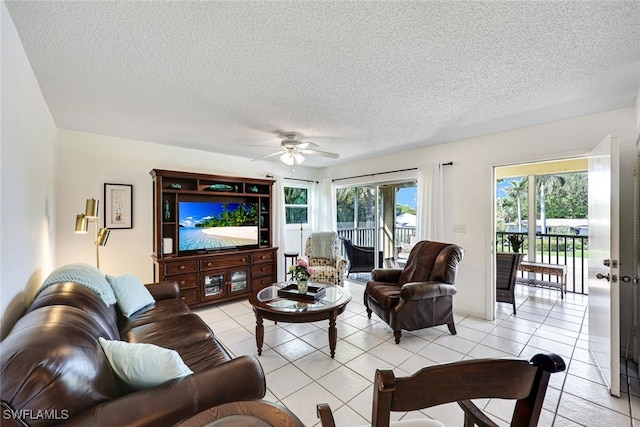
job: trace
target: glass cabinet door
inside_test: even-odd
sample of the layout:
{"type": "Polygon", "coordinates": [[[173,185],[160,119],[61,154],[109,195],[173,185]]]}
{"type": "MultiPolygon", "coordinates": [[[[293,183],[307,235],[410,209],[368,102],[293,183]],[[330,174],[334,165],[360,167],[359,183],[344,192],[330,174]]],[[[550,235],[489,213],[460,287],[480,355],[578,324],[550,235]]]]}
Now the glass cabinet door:
{"type": "Polygon", "coordinates": [[[248,289],[248,277],[247,270],[241,270],[239,271],[234,271],[230,272],[230,289],[231,293],[247,291],[248,289]]]}
{"type": "Polygon", "coordinates": [[[223,294],[224,290],[224,273],[220,273],[216,274],[204,274],[204,297],[214,297],[223,294]]]}

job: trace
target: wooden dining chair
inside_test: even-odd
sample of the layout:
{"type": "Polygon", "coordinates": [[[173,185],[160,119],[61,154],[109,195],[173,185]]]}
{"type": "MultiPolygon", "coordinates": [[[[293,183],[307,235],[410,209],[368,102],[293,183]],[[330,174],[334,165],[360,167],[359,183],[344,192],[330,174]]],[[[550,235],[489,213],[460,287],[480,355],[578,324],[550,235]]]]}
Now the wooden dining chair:
{"type": "MultiPolygon", "coordinates": [[[[564,361],[559,355],[550,354],[536,354],[531,360],[506,358],[468,360],[426,367],[406,377],[396,377],[391,369],[376,369],[375,377],[371,427],[386,427],[390,425],[390,413],[396,411],[413,411],[451,402],[457,402],[464,412],[464,427],[470,427],[474,425],[492,427],[498,426],[470,400],[475,399],[487,399],[494,398],[515,400],[516,402],[510,425],[516,427],[532,427],[537,425],[549,380],[550,374],[566,370],[564,361]]],[[[317,413],[323,427],[336,427],[330,407],[325,403],[317,405],[317,413]]],[[[445,425],[436,420],[426,419],[419,425],[441,427],[445,425]]]]}

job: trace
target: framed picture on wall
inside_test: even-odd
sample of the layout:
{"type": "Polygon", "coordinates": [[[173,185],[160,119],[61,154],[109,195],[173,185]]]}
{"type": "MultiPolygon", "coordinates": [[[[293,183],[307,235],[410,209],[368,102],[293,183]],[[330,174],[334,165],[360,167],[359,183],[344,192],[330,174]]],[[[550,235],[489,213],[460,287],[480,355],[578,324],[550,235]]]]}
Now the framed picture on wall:
{"type": "Polygon", "coordinates": [[[132,229],[132,185],[122,184],[114,184],[104,183],[104,209],[105,227],[111,229],[132,229]]]}

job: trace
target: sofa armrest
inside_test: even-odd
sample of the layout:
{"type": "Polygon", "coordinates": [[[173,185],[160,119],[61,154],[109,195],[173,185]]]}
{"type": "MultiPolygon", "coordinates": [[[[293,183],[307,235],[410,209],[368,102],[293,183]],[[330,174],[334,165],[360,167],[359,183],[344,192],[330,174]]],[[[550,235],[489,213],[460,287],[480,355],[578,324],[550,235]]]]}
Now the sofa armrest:
{"type": "Polygon", "coordinates": [[[147,425],[174,425],[211,407],[235,401],[261,399],[266,394],[266,385],[264,373],[258,360],[253,356],[241,356],[213,368],[153,387],[116,398],[90,408],[80,414],[69,419],[65,425],[80,426],[91,425],[101,427],[132,425],[140,426],[147,425]]]}
{"type": "Polygon", "coordinates": [[[405,300],[418,300],[434,298],[449,295],[455,295],[457,291],[454,285],[440,282],[411,282],[403,285],[400,292],[401,298],[405,300]]]}
{"type": "Polygon", "coordinates": [[[391,283],[392,284],[398,284],[400,276],[402,272],[402,268],[389,268],[385,269],[376,269],[372,270],[371,275],[371,279],[374,281],[391,283]]]}
{"type": "Polygon", "coordinates": [[[145,284],[146,288],[148,289],[156,301],[166,299],[179,298],[180,293],[178,284],[174,281],[164,281],[155,283],[145,284]]]}

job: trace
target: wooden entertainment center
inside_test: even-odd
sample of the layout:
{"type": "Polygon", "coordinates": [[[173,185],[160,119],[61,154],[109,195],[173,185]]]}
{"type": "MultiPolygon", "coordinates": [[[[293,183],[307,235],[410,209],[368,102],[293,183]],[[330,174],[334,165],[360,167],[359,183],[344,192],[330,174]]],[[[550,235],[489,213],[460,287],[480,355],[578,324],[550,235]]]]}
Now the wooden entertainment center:
{"type": "Polygon", "coordinates": [[[277,249],[272,246],[271,218],[272,206],[272,180],[210,175],[153,169],[150,173],[153,179],[153,241],[154,281],[174,280],[178,283],[182,300],[192,307],[201,306],[246,296],[253,290],[276,283],[277,270],[276,255],[277,249]],[[242,244],[224,244],[222,248],[208,247],[203,243],[194,249],[181,242],[180,235],[188,230],[180,224],[180,208],[186,209],[189,203],[217,206],[226,208],[251,211],[257,209],[255,230],[247,226],[251,239],[235,239],[242,244]]]}

